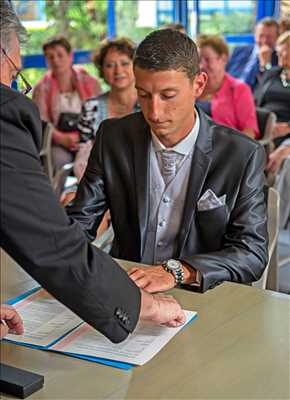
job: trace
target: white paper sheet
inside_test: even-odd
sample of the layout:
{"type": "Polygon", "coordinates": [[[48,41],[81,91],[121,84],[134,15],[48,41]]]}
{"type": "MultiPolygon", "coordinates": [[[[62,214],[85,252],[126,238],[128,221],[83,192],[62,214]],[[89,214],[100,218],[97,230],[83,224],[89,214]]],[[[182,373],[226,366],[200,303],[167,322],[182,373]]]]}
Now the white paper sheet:
{"type": "Polygon", "coordinates": [[[81,319],[47,293],[45,290],[41,289],[15,304],[14,306],[22,318],[24,323],[24,335],[14,335],[10,334],[6,336],[6,339],[16,342],[20,342],[40,346],[47,346],[55,341],[71,330],[79,325],[82,321],[81,319]]]}
{"type": "MultiPolygon", "coordinates": [[[[140,323],[134,333],[128,337],[125,341],[119,344],[113,344],[106,338],[100,334],[88,325],[84,324],[79,327],[53,346],[50,348],[54,350],[81,355],[91,356],[124,362],[137,365],[142,365],[148,361],[162,349],[183,327],[174,328],[170,328],[162,326],[154,326],[150,324],[140,323]]],[[[186,323],[196,316],[196,312],[189,311],[185,311],[186,315],[186,323]]]]}
{"type": "Polygon", "coordinates": [[[105,337],[84,322],[77,316],[47,293],[44,289],[40,289],[14,304],[14,306],[23,319],[25,332],[24,335],[13,335],[9,334],[5,339],[20,344],[28,344],[38,348],[66,353],[70,353],[77,356],[85,356],[110,360],[114,362],[142,365],[148,361],[158,353],[188,322],[196,316],[196,312],[189,311],[185,311],[186,317],[186,322],[182,327],[176,328],[170,328],[163,326],[157,326],[147,323],[139,323],[134,332],[123,342],[119,344],[114,344],[105,337]]]}

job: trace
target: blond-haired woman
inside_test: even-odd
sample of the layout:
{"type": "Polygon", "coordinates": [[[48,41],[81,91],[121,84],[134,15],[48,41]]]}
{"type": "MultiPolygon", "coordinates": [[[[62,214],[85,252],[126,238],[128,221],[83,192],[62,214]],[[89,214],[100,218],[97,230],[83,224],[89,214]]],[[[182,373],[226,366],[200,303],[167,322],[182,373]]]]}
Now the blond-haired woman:
{"type": "Polygon", "coordinates": [[[275,113],[277,117],[277,122],[274,130],[274,134],[276,149],[270,154],[267,166],[267,170],[276,176],[275,182],[275,186],[280,193],[280,224],[281,228],[285,228],[290,222],[290,31],[285,31],[278,39],[276,45],[276,49],[278,57],[278,66],[266,72],[256,90],[255,94],[257,105],[275,113]]]}
{"type": "MultiPolygon", "coordinates": [[[[276,44],[276,49],[278,57],[278,66],[273,68],[265,73],[256,90],[255,93],[256,102],[257,106],[265,108],[275,113],[277,117],[277,121],[274,132],[274,137],[279,138],[284,137],[290,134],[290,106],[289,108],[290,100],[290,31],[287,31],[280,35],[276,44]]],[[[276,142],[281,143],[281,139],[276,142]]]]}
{"type": "Polygon", "coordinates": [[[100,77],[104,79],[110,89],[105,93],[98,97],[94,97],[87,100],[83,103],[82,111],[78,126],[81,137],[82,144],[76,158],[74,169],[75,176],[80,180],[85,170],[94,139],[100,124],[104,119],[113,118],[119,118],[139,110],[137,102],[137,92],[135,88],[135,79],[133,71],[133,57],[135,50],[135,45],[129,38],[124,38],[108,39],[104,40],[97,50],[92,60],[99,71],[100,77]]]}

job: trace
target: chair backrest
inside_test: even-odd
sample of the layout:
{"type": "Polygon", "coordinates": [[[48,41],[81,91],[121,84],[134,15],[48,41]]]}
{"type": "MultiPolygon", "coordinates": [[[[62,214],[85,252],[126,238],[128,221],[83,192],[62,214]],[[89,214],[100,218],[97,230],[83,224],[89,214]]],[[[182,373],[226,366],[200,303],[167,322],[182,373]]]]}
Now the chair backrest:
{"type": "Polygon", "coordinates": [[[277,246],[279,230],[279,210],[280,196],[278,191],[270,186],[268,193],[267,210],[268,216],[267,225],[269,238],[268,249],[269,260],[265,270],[261,278],[257,281],[251,285],[265,290],[268,285],[268,281],[269,275],[275,279],[276,279],[278,266],[277,255],[277,246]]]}
{"type": "Polygon", "coordinates": [[[52,180],[52,186],[58,197],[60,197],[65,187],[65,184],[66,180],[73,170],[73,163],[68,163],[64,165],[56,172],[56,173],[52,180]]]}
{"type": "MultiPolygon", "coordinates": [[[[270,153],[274,150],[273,133],[275,125],[277,119],[276,114],[268,110],[263,108],[257,107],[256,110],[257,120],[259,129],[261,136],[259,142],[264,148],[267,158],[269,157],[270,153]]],[[[269,184],[272,185],[273,181],[273,178],[271,174],[267,174],[267,179],[269,184]]]]}
{"type": "Polygon", "coordinates": [[[268,139],[272,140],[273,132],[274,127],[277,119],[275,113],[263,108],[257,107],[256,110],[257,119],[258,125],[262,140],[264,140],[268,139]]]}
{"type": "Polygon", "coordinates": [[[52,182],[53,176],[52,155],[51,149],[52,143],[52,139],[53,127],[50,123],[43,122],[43,137],[42,146],[40,152],[40,157],[43,167],[44,171],[47,175],[50,181],[52,182]]]}

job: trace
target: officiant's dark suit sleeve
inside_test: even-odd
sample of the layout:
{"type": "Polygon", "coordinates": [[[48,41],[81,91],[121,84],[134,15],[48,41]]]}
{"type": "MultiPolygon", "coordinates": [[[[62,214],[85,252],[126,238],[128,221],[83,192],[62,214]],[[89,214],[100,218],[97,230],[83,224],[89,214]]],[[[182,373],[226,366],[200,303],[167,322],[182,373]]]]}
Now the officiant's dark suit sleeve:
{"type": "Polygon", "coordinates": [[[20,264],[20,266],[42,285],[49,292],[83,319],[114,342],[121,342],[133,331],[138,320],[140,305],[140,291],[123,270],[114,262],[112,258],[89,244],[78,223],[69,218],[60,206],[42,169],[38,155],[41,144],[41,124],[36,106],[27,98],[6,86],[0,85],[0,139],[1,159],[0,164],[1,188],[0,192],[1,216],[0,245],[3,249],[20,264]]]}

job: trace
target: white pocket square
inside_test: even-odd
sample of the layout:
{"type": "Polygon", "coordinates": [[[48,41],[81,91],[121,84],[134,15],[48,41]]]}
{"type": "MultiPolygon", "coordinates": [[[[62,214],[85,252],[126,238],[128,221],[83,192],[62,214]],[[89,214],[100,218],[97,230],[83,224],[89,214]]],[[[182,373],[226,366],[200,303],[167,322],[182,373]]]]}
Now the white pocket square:
{"type": "Polygon", "coordinates": [[[202,211],[209,210],[217,208],[226,204],[226,194],[223,195],[219,197],[217,197],[215,193],[210,189],[208,189],[202,196],[198,201],[197,204],[198,211],[202,211]]]}

